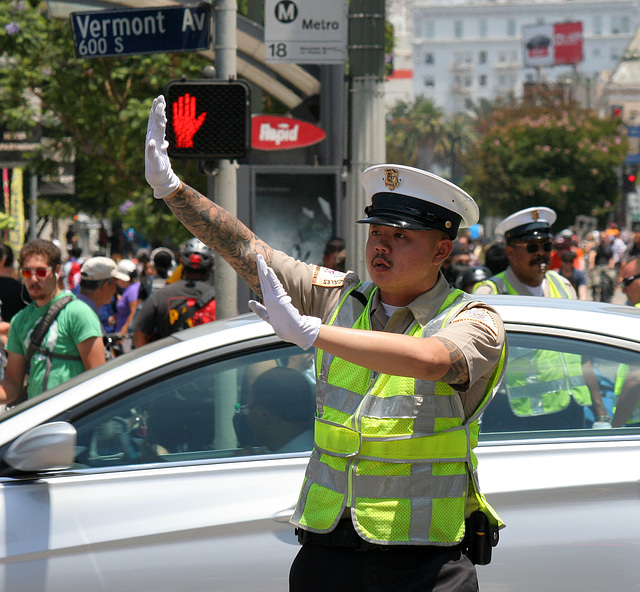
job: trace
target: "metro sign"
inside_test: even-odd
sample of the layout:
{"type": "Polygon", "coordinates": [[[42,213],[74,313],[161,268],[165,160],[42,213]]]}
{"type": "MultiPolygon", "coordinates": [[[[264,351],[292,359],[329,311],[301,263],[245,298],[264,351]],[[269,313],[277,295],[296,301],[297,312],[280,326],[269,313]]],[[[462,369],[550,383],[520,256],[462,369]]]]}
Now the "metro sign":
{"type": "Polygon", "coordinates": [[[262,150],[286,150],[306,147],[322,141],[326,136],[326,132],[320,128],[310,123],[288,117],[272,115],[252,115],[252,136],[251,145],[253,149],[262,150]]]}

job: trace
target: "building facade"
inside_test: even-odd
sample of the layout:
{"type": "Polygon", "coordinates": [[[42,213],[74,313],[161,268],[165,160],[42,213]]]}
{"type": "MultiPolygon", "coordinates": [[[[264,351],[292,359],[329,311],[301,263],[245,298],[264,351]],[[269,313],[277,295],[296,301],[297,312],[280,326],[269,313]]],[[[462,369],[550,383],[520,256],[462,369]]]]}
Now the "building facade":
{"type": "Polygon", "coordinates": [[[607,81],[622,57],[640,23],[640,8],[636,0],[538,0],[414,0],[410,15],[413,33],[413,88],[415,96],[422,95],[431,99],[447,113],[469,110],[483,99],[492,100],[502,97],[521,97],[526,83],[563,81],[575,86],[583,96],[579,98],[588,106],[597,108],[598,91],[607,81]],[[577,21],[582,23],[583,61],[576,66],[524,67],[523,28],[577,21]]]}

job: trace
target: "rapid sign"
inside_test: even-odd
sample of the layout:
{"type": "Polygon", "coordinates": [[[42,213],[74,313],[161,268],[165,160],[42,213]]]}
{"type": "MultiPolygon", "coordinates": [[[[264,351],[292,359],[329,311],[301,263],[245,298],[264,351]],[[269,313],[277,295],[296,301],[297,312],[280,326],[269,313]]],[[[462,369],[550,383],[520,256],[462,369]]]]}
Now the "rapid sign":
{"type": "Polygon", "coordinates": [[[187,7],[111,10],[70,13],[70,19],[73,31],[76,53],[80,57],[114,57],[137,54],[187,51],[210,48],[210,4],[203,4],[187,7]]]}
{"type": "Polygon", "coordinates": [[[310,123],[288,117],[269,115],[252,115],[252,136],[251,145],[253,149],[262,150],[285,150],[306,147],[322,141],[326,136],[325,131],[310,123]]]}

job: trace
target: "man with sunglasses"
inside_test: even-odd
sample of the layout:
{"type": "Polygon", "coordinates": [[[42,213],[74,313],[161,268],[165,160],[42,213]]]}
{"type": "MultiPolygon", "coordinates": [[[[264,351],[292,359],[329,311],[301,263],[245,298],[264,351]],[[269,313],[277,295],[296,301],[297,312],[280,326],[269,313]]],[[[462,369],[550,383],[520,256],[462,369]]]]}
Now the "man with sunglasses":
{"type": "Polygon", "coordinates": [[[24,245],[19,254],[20,271],[25,287],[33,301],[12,319],[6,348],[8,355],[5,377],[0,383],[0,403],[10,404],[22,395],[25,378],[28,374],[27,397],[31,398],[43,391],[69,379],[85,370],[99,365],[105,362],[101,325],[99,319],[87,305],[74,297],[57,315],[38,348],[28,361],[28,352],[32,333],[52,304],[70,294],[60,289],[58,280],[61,272],[61,252],[51,241],[36,238],[24,245]]]}
{"type": "Polygon", "coordinates": [[[558,273],[550,270],[551,254],[553,247],[551,225],[556,221],[556,214],[552,209],[545,207],[531,207],[512,214],[500,222],[496,228],[496,235],[503,235],[506,245],[506,255],[510,264],[506,270],[474,286],[473,292],[477,294],[502,294],[527,295],[560,298],[576,299],[577,295],[570,282],[558,273]]]}
{"type": "MultiPolygon", "coordinates": [[[[521,380],[505,385],[511,407],[517,415],[530,421],[533,430],[537,424],[555,427],[581,427],[584,420],[583,406],[590,406],[597,422],[609,422],[610,418],[603,404],[600,390],[591,361],[578,355],[539,349],[534,357],[531,374],[521,380]],[[541,396],[540,391],[544,384],[548,385],[548,391],[541,396]]],[[[557,217],[555,211],[547,207],[530,207],[517,212],[502,220],[496,228],[496,234],[504,236],[509,266],[505,271],[475,285],[473,289],[473,294],[506,294],[571,299],[577,299],[576,291],[568,279],[555,271],[550,270],[551,252],[553,247],[551,227],[557,217]]]]}

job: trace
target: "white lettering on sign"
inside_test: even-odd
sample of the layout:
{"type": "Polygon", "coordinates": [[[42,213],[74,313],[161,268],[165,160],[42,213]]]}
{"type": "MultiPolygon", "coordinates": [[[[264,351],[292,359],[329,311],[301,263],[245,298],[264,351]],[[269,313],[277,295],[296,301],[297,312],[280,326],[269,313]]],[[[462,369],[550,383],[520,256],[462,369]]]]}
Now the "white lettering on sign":
{"type": "Polygon", "coordinates": [[[154,35],[158,33],[166,33],[164,22],[164,15],[160,11],[155,15],[150,15],[143,18],[139,17],[130,18],[120,18],[97,20],[90,20],[90,15],[77,16],[76,21],[82,37],[84,40],[89,36],[93,38],[106,37],[111,36],[115,37],[122,36],[129,36],[154,35]]]}
{"type": "Polygon", "coordinates": [[[201,14],[199,19],[197,14],[194,15],[189,9],[186,9],[184,13],[182,27],[182,33],[189,29],[196,31],[203,30],[206,20],[207,15],[201,14]]]}
{"type": "Polygon", "coordinates": [[[311,19],[302,19],[302,30],[339,30],[339,23],[336,21],[315,20],[311,19]]]}
{"type": "Polygon", "coordinates": [[[277,147],[283,142],[297,142],[300,124],[296,124],[292,127],[285,123],[279,124],[275,127],[268,123],[262,123],[260,126],[259,141],[274,142],[277,147]]]}

